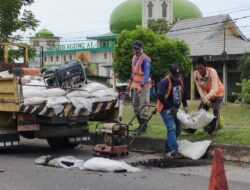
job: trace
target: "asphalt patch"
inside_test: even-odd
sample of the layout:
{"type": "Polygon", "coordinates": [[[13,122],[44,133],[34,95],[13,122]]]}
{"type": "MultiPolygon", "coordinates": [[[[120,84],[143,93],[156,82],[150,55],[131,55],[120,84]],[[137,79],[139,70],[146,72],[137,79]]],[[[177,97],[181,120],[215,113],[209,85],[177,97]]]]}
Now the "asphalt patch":
{"type": "Polygon", "coordinates": [[[131,165],[136,167],[137,166],[153,167],[160,168],[172,168],[187,167],[198,166],[211,165],[211,160],[205,159],[197,160],[185,159],[187,158],[181,159],[180,159],[162,158],[156,158],[152,159],[144,160],[133,162],[130,163],[131,165]]]}

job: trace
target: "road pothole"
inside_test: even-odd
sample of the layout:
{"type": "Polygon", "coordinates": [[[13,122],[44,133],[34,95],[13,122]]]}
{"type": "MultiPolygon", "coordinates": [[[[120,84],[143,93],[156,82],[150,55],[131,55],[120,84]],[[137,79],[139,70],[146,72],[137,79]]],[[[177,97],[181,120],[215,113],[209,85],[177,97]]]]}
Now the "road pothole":
{"type": "Polygon", "coordinates": [[[133,166],[142,166],[149,167],[166,168],[174,168],[183,167],[200,166],[209,165],[211,164],[211,160],[205,159],[197,160],[183,159],[179,159],[161,158],[150,158],[152,159],[147,159],[139,160],[129,163],[133,166]]]}

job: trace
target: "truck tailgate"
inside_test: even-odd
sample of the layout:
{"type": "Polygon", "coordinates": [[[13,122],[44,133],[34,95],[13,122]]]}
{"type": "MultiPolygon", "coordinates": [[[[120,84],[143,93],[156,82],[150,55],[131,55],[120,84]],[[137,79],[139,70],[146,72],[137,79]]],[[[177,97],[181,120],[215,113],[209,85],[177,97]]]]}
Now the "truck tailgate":
{"type": "Polygon", "coordinates": [[[87,109],[81,108],[83,109],[78,109],[76,108],[70,103],[63,105],[64,108],[63,109],[59,114],[56,114],[54,110],[51,108],[46,107],[46,105],[45,103],[40,105],[21,105],[20,110],[20,112],[34,114],[42,116],[53,117],[57,116],[62,117],[66,117],[79,116],[83,115],[84,116],[92,115],[93,116],[96,114],[100,114],[100,113],[109,111],[115,109],[117,106],[117,100],[111,100],[113,101],[94,102],[92,105],[92,109],[90,113],[87,109]]]}
{"type": "Polygon", "coordinates": [[[12,78],[0,78],[0,111],[9,112],[18,112],[20,107],[19,101],[19,97],[17,79],[14,77],[10,77],[12,78]]]}

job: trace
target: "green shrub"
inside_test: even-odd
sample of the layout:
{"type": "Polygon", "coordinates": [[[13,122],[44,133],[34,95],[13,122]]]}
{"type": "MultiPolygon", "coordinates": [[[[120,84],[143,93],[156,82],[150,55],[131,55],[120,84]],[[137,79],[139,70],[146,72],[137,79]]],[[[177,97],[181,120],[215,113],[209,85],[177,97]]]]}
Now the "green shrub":
{"type": "Polygon", "coordinates": [[[245,104],[249,104],[250,106],[250,79],[243,79],[241,83],[237,83],[237,86],[241,86],[241,93],[233,93],[238,96],[238,98],[241,102],[245,104]]]}

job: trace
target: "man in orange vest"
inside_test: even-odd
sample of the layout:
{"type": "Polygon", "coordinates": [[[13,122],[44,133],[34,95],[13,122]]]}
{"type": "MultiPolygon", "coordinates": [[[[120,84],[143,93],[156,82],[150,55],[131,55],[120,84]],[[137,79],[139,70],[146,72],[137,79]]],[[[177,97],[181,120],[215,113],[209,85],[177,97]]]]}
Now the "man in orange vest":
{"type": "Polygon", "coordinates": [[[185,111],[187,112],[187,103],[184,82],[180,74],[180,70],[177,65],[173,64],[169,66],[169,71],[167,76],[158,83],[157,98],[157,102],[156,107],[161,116],[165,126],[167,129],[167,138],[165,142],[165,151],[168,157],[175,158],[180,158],[184,156],[178,152],[177,137],[181,134],[180,126],[180,122],[177,118],[177,111],[182,103],[185,111]]]}
{"type": "Polygon", "coordinates": [[[209,128],[208,129],[208,133],[211,137],[214,133],[218,127],[218,120],[220,112],[220,107],[223,100],[224,92],[224,87],[220,79],[216,70],[210,67],[208,67],[207,68],[205,59],[203,57],[199,57],[195,63],[194,80],[202,101],[200,108],[203,108],[207,110],[211,107],[213,108],[213,112],[215,117],[210,124],[209,128]]]}
{"type": "Polygon", "coordinates": [[[131,91],[129,90],[132,89],[132,95],[133,97],[132,102],[134,111],[137,115],[136,116],[139,123],[139,127],[134,131],[145,131],[145,130],[147,126],[143,127],[143,124],[147,122],[146,121],[148,117],[148,108],[145,106],[142,110],[141,109],[144,105],[148,105],[150,100],[149,97],[149,92],[152,84],[150,76],[150,66],[151,60],[147,55],[143,53],[143,45],[141,41],[137,40],[133,42],[133,47],[134,55],[132,59],[132,70],[131,79],[127,88],[127,91],[131,91]],[[141,111],[141,112],[139,114],[140,109],[141,111]]]}

